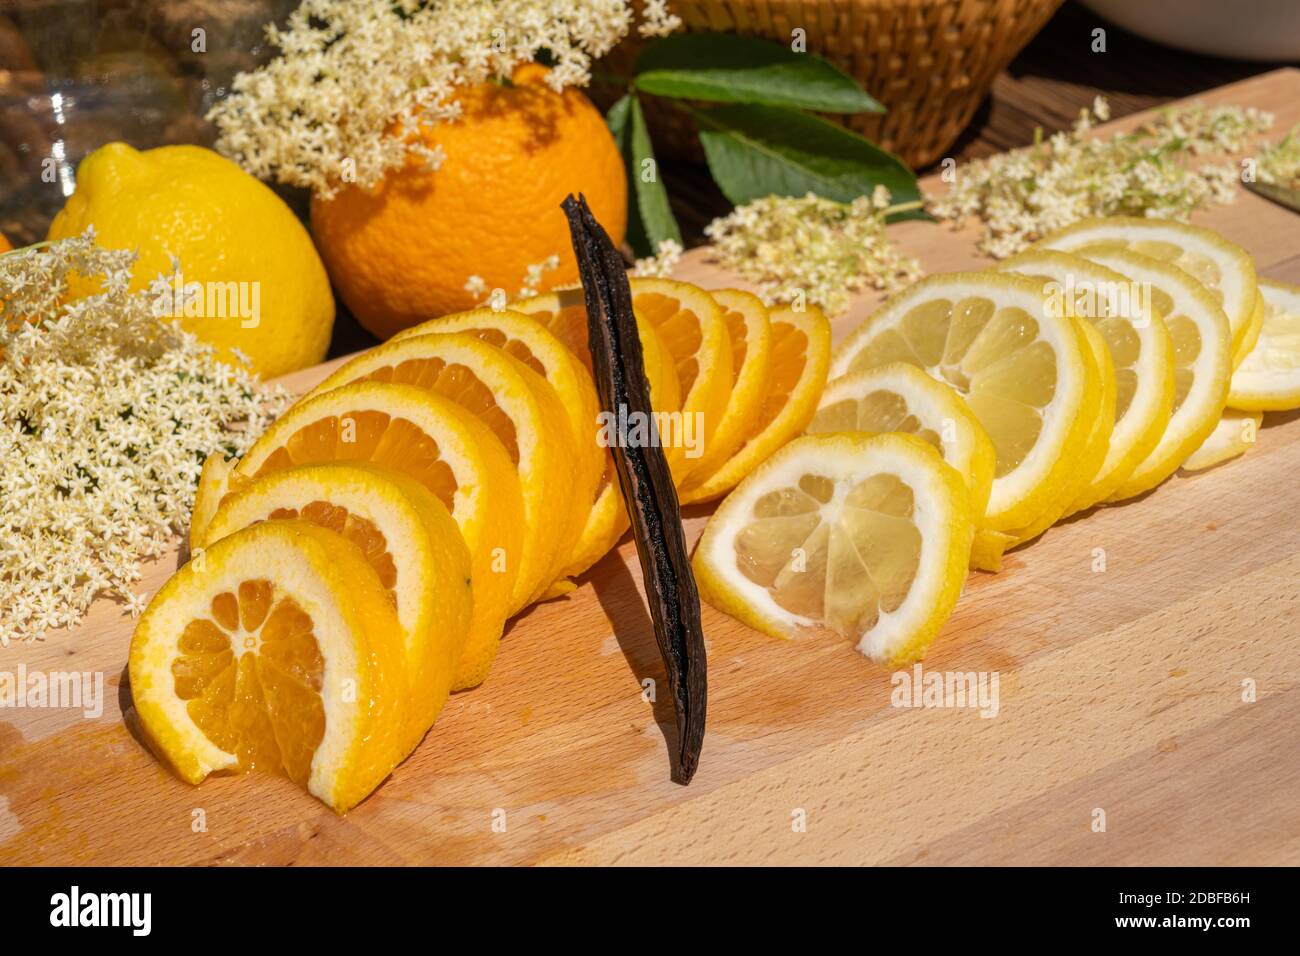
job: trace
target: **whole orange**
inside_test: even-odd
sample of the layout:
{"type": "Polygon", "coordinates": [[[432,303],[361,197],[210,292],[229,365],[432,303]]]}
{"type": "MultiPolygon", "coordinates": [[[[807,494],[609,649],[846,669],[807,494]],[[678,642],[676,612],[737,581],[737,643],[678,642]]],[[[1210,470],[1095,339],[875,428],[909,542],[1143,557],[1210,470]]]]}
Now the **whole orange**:
{"type": "Polygon", "coordinates": [[[622,158],[599,112],[584,95],[572,87],[558,94],[545,85],[546,68],[532,64],[517,69],[510,85],[490,83],[465,88],[458,97],[463,112],[458,120],[426,127],[421,136],[429,147],[441,147],[445,157],[440,169],[430,171],[416,157],[369,190],[349,185],[329,200],[312,200],[313,233],[336,290],[362,325],[382,339],[427,319],[473,307],[482,300],[464,288],[471,276],[482,277],[488,290],[500,288],[513,297],[523,288],[528,268],[558,254],[559,269],[545,271],[539,292],[578,281],[578,270],[560,203],[570,193],[584,193],[594,214],[616,243],[623,241],[626,224],[626,181],[622,158]]]}

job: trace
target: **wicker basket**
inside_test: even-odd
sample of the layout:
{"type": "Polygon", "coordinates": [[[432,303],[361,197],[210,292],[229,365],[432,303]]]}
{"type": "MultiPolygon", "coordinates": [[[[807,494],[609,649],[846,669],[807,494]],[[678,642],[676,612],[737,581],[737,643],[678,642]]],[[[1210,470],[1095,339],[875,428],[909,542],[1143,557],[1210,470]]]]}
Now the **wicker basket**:
{"type": "MultiPolygon", "coordinates": [[[[795,28],[806,30],[807,51],[820,54],[848,73],[889,109],[887,113],[831,117],[897,154],[912,167],[927,166],[942,157],[974,115],[996,77],[1051,16],[1064,0],[675,0],[670,5],[682,19],[687,30],[732,32],[789,42],[795,28]]],[[[652,100],[646,104],[648,121],[654,128],[656,147],[677,155],[702,156],[692,124],[681,112],[652,100]]],[[[607,58],[613,71],[628,73],[642,42],[628,39],[607,58]]]]}

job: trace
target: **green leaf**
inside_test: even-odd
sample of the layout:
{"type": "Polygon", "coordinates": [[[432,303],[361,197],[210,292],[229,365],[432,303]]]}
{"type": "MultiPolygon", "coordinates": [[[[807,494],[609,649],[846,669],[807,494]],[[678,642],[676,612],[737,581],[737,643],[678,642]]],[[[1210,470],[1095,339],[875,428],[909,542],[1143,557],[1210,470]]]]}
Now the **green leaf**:
{"type": "Polygon", "coordinates": [[[627,239],[637,256],[654,255],[660,242],[669,239],[681,243],[681,233],[670,206],[639,100],[632,94],[624,96],[611,107],[606,117],[606,121],[624,158],[628,182],[628,220],[627,239]]]}
{"type": "MultiPolygon", "coordinates": [[[[734,105],[702,110],[685,107],[696,120],[709,168],[720,189],[733,204],[740,205],[770,194],[799,197],[811,192],[843,203],[871,193],[878,184],[889,189],[893,205],[921,199],[915,176],[900,159],[855,133],[820,118],[784,108],[750,105],[734,105]]],[[[902,214],[896,218],[929,218],[920,210],[902,214]]]]}
{"type": "Polygon", "coordinates": [[[624,148],[631,105],[634,98],[631,94],[625,94],[611,106],[605,117],[607,125],[620,151],[624,148]]]}
{"type": "Polygon", "coordinates": [[[852,78],[814,53],[797,53],[786,46],[765,40],[725,33],[689,33],[663,37],[647,46],[636,62],[634,83],[638,90],[670,98],[789,107],[835,113],[884,112],[884,107],[864,92],[852,78]]]}

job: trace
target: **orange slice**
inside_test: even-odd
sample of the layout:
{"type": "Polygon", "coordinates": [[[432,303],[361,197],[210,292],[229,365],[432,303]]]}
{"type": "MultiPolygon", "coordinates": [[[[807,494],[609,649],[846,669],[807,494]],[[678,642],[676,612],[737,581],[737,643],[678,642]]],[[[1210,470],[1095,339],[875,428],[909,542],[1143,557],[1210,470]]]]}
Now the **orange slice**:
{"type": "Polygon", "coordinates": [[[770,312],[771,342],[770,376],[765,386],[761,409],[740,449],[715,472],[683,487],[680,496],[683,503],[712,500],[726,493],[790,440],[801,433],[811,420],[827,378],[831,347],[830,325],[825,316],[815,308],[800,312],[781,307],[770,312]]]}
{"type": "Polygon", "coordinates": [[[502,618],[485,607],[478,621],[472,619],[470,555],[455,522],[437,497],[409,477],[362,463],[306,465],[273,473],[245,484],[240,490],[225,497],[205,531],[204,547],[245,527],[269,520],[301,519],[331,530],[358,546],[381,583],[404,631],[411,690],[411,748],[433,724],[446,700],[471,629],[500,633],[502,618]]]}
{"type": "Polygon", "coordinates": [[[692,475],[710,475],[735,454],[753,432],[755,423],[762,409],[771,369],[771,325],[767,308],[758,297],[739,289],[712,290],[711,295],[722,308],[732,350],[732,381],[727,404],[716,429],[698,461],[691,466],[692,475]]]}
{"type": "Polygon", "coordinates": [[[677,373],[681,397],[679,425],[675,426],[675,436],[659,429],[666,448],[681,451],[668,457],[675,481],[680,487],[694,471],[712,441],[725,413],[733,384],[732,349],[724,310],[708,292],[688,283],[658,278],[631,278],[630,283],[634,313],[652,324],[664,345],[677,373]]]}
{"type": "Polygon", "coordinates": [[[466,332],[409,337],[369,350],[341,367],[310,394],[317,395],[357,381],[379,381],[415,386],[454,401],[487,425],[503,444],[517,472],[524,502],[523,544],[511,611],[521,610],[542,594],[567,562],[588,513],[596,479],[593,469],[582,469],[583,484],[578,486],[578,445],[565,410],[552,386],[521,362],[466,332]]]}
{"type": "Polygon", "coordinates": [[[493,622],[473,631],[457,668],[456,687],[472,686],[483,680],[495,655],[504,621],[509,614],[522,545],[523,507],[517,473],[499,439],[475,417],[454,402],[414,386],[367,382],[346,385],[296,404],[269,428],[232,470],[225,493],[242,488],[248,480],[300,465],[336,462],[362,462],[381,466],[412,478],[434,494],[452,514],[470,551],[475,620],[493,622]]]}
{"type": "Polygon", "coordinates": [[[383,585],[359,548],[339,535],[305,521],[269,521],[240,531],[214,543],[199,562],[185,564],[156,594],[136,625],[129,653],[130,688],[141,726],[154,751],[188,783],[197,784],[215,771],[262,770],[284,774],[340,813],[364,799],[406,755],[409,740],[408,685],[403,632],[383,585]]]}

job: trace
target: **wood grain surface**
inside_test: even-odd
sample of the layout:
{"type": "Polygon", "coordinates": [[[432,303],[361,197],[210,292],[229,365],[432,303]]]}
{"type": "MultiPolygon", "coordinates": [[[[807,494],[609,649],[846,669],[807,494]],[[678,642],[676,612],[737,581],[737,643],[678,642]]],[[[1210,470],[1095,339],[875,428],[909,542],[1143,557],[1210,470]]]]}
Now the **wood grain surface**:
{"type": "MultiPolygon", "coordinates": [[[[107,702],[95,719],[71,709],[0,709],[0,864],[818,863],[1300,864],[1300,529],[1300,415],[1268,415],[1256,447],[1244,458],[1196,476],[1178,476],[1136,501],[1079,515],[1009,557],[1002,574],[972,574],[955,614],[923,663],[927,672],[981,672],[998,677],[998,712],[893,707],[891,674],[832,636],[780,643],[704,607],[710,681],[709,725],[699,772],[689,788],[669,782],[666,736],[673,735],[667,695],[645,702],[642,680],[665,682],[629,541],[599,563],[569,596],[534,607],[511,624],[495,669],[482,688],[455,696],[421,746],[370,799],[340,818],[280,777],[221,776],[192,789],[166,772],[131,733],[124,670],[132,623],[113,603],[99,602],[82,628],[0,651],[0,670],[102,672],[107,702]]],[[[1300,283],[1300,217],[1247,194],[1196,217],[1251,249],[1262,275],[1300,283]]],[[[1300,120],[1300,71],[1287,69],[1214,92],[1206,100],[1258,105],[1278,113],[1277,135],[1300,120]]],[[[970,233],[911,222],[892,231],[932,271],[981,267],[970,233]]],[[[734,283],[693,251],[680,274],[710,286],[734,283]]],[[[149,567],[142,588],[154,591],[176,566],[176,557],[149,567]]],[[[866,296],[835,323],[840,336],[876,304],[866,296]]],[[[711,509],[687,510],[688,540],[696,539],[711,509]]],[[[288,384],[303,389],[325,374],[320,368],[295,375],[288,384]]]]}

